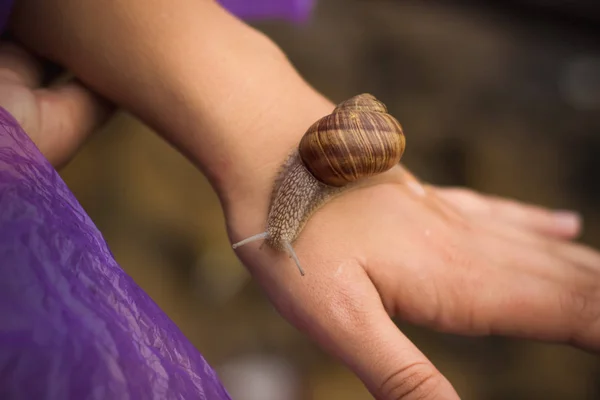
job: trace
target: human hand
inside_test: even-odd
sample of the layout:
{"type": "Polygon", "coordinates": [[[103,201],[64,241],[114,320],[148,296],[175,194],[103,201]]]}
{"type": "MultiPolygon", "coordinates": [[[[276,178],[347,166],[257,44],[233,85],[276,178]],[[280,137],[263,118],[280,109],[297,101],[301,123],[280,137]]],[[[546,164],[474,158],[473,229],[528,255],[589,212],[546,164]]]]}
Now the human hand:
{"type": "MultiPolygon", "coordinates": [[[[367,187],[348,192],[325,206],[313,216],[294,246],[306,272],[302,278],[287,255],[255,244],[239,248],[238,253],[281,314],[294,325],[342,360],[359,376],[378,399],[458,399],[451,385],[419,350],[397,328],[390,316],[440,331],[468,335],[502,335],[568,343],[588,349],[600,349],[600,254],[594,250],[568,241],[579,233],[580,223],[576,216],[486,196],[462,189],[443,189],[422,185],[403,168],[399,167],[367,187]]],[[[229,219],[232,242],[264,229],[265,215],[253,216],[259,210],[234,206],[229,219]]]]}
{"type": "Polygon", "coordinates": [[[0,105],[12,114],[42,153],[56,167],[60,167],[70,160],[92,132],[108,118],[112,109],[110,104],[92,92],[76,80],[71,80],[44,86],[47,79],[43,62],[15,43],[7,41],[0,41],[0,105]]]}

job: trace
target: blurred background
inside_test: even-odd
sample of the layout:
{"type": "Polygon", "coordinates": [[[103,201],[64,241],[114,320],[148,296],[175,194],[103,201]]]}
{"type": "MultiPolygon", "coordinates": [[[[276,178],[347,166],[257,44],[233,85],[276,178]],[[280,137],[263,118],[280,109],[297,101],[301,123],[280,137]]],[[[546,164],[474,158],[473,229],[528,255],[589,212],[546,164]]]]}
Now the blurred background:
{"type": "MultiPolygon", "coordinates": [[[[253,24],[278,43],[309,82],[336,102],[366,90],[383,100],[403,124],[407,137],[406,165],[422,179],[442,185],[461,185],[551,207],[581,210],[586,220],[582,241],[600,248],[600,1],[505,1],[499,2],[437,1],[319,0],[310,21],[299,26],[283,21],[267,21],[253,24]]],[[[358,379],[289,326],[270,305],[235,256],[227,241],[223,216],[216,197],[205,179],[191,164],[130,115],[121,113],[60,173],[104,235],[121,266],[153,297],[218,371],[234,400],[355,400],[371,398],[358,379]]],[[[495,338],[462,338],[398,324],[452,382],[464,399],[600,399],[600,359],[569,347],[495,338]]]]}

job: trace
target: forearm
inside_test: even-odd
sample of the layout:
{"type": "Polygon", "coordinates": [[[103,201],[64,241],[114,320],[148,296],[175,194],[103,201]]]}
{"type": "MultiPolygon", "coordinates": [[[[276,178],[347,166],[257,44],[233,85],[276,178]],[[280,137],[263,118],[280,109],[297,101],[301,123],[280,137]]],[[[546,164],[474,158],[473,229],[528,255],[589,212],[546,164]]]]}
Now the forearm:
{"type": "Polygon", "coordinates": [[[224,201],[252,195],[263,196],[270,191],[272,180],[279,164],[311,123],[331,111],[333,105],[304,82],[277,47],[260,33],[231,16],[211,0],[176,0],[165,2],[153,0],[105,1],[45,0],[17,0],[11,26],[18,37],[34,50],[64,65],[95,90],[138,116],[165,137],[204,171],[224,201]]]}

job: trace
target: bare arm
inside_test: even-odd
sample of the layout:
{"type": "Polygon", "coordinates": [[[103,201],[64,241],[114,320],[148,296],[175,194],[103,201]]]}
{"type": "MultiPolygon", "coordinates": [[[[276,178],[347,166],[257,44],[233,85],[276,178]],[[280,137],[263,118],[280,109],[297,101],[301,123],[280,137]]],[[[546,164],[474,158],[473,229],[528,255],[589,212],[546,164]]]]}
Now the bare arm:
{"type": "Polygon", "coordinates": [[[233,17],[212,0],[174,0],[169,2],[141,0],[119,1],[17,0],[12,25],[17,36],[29,47],[69,68],[88,86],[137,115],[185,154],[206,174],[226,206],[235,198],[244,198],[261,208],[265,207],[276,170],[288,152],[311,123],[331,111],[332,104],[309,86],[297,73],[277,46],[264,35],[233,17]]]}

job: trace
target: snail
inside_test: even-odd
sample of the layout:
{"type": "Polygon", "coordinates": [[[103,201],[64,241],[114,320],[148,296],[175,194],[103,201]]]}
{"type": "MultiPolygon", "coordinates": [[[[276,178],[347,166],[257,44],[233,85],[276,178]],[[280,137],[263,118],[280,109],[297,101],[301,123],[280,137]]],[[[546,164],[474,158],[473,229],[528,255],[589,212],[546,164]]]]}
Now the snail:
{"type": "Polygon", "coordinates": [[[399,163],[405,148],[405,138],[400,123],[387,112],[387,107],[372,95],[365,93],[353,97],[337,105],[332,113],[323,117],[310,126],[301,139],[298,147],[294,149],[282,166],[278,174],[273,188],[265,231],[242,240],[232,245],[234,249],[249,243],[262,240],[273,249],[287,252],[294,261],[301,275],[305,274],[300,262],[292,246],[312,214],[330,200],[367,178],[388,171],[399,163]]]}

